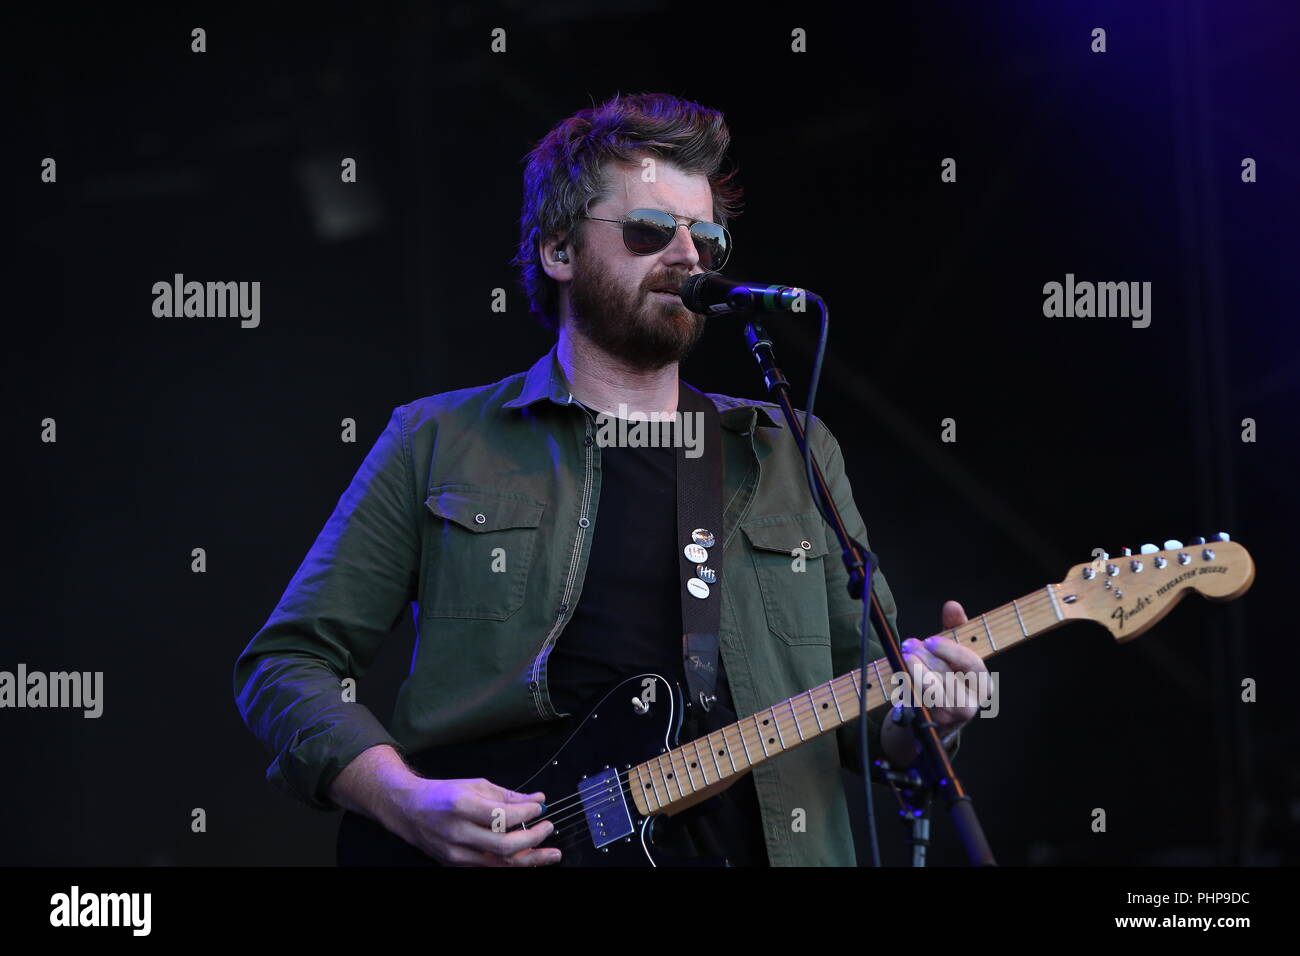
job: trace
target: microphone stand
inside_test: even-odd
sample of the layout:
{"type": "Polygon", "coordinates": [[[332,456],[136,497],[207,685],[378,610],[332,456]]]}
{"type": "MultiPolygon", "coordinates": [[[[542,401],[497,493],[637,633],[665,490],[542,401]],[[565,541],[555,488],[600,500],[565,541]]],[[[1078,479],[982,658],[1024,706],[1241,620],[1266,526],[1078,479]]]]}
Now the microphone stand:
{"type": "MultiPolygon", "coordinates": [[[[975,812],[971,798],[962,785],[938,736],[936,725],[923,701],[915,709],[915,717],[910,724],[923,749],[915,767],[928,787],[936,783],[973,866],[997,866],[996,862],[975,812]]],[[[867,586],[877,562],[875,556],[850,536],[814,457],[811,462],[814,499],[825,503],[825,516],[842,548],[842,559],[849,575],[848,592],[855,601],[868,599],[876,629],[894,673],[906,673],[899,642],[874,591],[867,586]]],[[[765,329],[750,311],[745,330],[746,341],[762,371],[765,385],[778,402],[802,454],[807,441],[803,426],[791,403],[789,383],[775,361],[772,342],[765,329]]],[[[928,839],[928,821],[912,813],[914,859],[923,859],[928,839]]],[[[827,321],[827,310],[820,298],[807,293],[822,309],[823,321],[827,321]]],[[[865,702],[858,718],[866,722],[865,702]]],[[[861,638],[864,646],[869,637],[864,629],[861,638]]],[[[865,692],[867,676],[864,670],[862,677],[865,692]]]]}

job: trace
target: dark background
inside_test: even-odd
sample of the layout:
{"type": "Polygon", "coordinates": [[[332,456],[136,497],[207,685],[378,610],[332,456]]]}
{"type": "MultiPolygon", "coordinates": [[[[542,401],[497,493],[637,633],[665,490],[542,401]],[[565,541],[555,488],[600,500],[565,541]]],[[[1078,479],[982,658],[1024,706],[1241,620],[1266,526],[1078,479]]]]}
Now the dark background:
{"type": "MultiPolygon", "coordinates": [[[[1229,606],[1189,598],[1141,639],[1118,647],[1103,629],[1076,623],[998,658],[1002,715],[970,726],[958,765],[1003,864],[1277,864],[1300,860],[1292,574],[1298,361],[1296,250],[1300,14],[1291,2],[892,3],[759,14],[696,3],[548,3],[175,5],[21,14],[6,26],[12,134],[4,154],[15,224],[3,383],[9,556],[1,669],[105,671],[105,716],[91,721],[75,711],[0,711],[6,781],[0,803],[0,864],[329,864],[338,817],[301,807],[265,784],[266,753],[242,724],[231,696],[232,662],[267,617],[394,406],[432,393],[494,381],[530,366],[552,340],[529,316],[512,267],[524,153],[557,121],[616,92],[667,91],[724,111],[747,199],[728,276],[814,288],[832,306],[832,334],[817,408],[839,439],[873,547],[899,601],[903,637],[931,634],[948,597],[977,614],[1061,578],[1093,551],[1227,531],[1250,548],[1259,568],[1254,590],[1229,606]],[[200,281],[262,281],[261,327],[243,330],[236,319],[154,318],[151,285],[178,272],[200,281]],[[1152,282],[1152,320],[1044,318],[1042,285],[1070,272],[1080,280],[1152,282]],[[359,183],[338,183],[341,157],[357,158],[359,183]],[[789,52],[792,28],[807,29],[809,53],[789,52]],[[58,160],[58,184],[38,180],[43,157],[58,160]],[[508,53],[489,53],[490,30],[505,27],[508,53]],[[940,183],[939,162],[957,158],[958,183],[940,183]],[[192,27],[207,29],[208,53],[190,53],[192,27]],[[508,289],[509,313],[490,312],[492,289],[508,289]],[[1258,183],[1240,182],[1242,157],[1258,160],[1258,183]],[[38,440],[44,417],[58,420],[58,444],[38,440]],[[1258,680],[1258,703],[1240,702],[1242,678],[1258,680]],[[358,421],[356,444],[338,441],[343,417],[358,421]],[[189,571],[193,547],[207,549],[207,573],[189,571]],[[1095,26],[1107,29],[1107,53],[1089,52],[1095,26]],[[1107,833],[1090,831],[1092,808],[1107,809],[1107,833]],[[943,418],[956,418],[958,442],[939,441],[943,418]],[[207,833],[190,832],[194,807],[207,810],[207,833]],[[1244,417],[1257,421],[1258,441],[1241,442],[1244,417]]],[[[764,397],[738,327],[717,322],[685,367],[685,379],[715,392],[764,397]]],[[[414,638],[409,619],[392,636],[359,697],[386,719],[414,638]]],[[[812,323],[771,324],[802,405],[814,340],[812,323]]],[[[906,861],[885,790],[877,801],[886,862],[906,861]]],[[[957,865],[964,857],[940,808],[933,861],[957,865]]]]}

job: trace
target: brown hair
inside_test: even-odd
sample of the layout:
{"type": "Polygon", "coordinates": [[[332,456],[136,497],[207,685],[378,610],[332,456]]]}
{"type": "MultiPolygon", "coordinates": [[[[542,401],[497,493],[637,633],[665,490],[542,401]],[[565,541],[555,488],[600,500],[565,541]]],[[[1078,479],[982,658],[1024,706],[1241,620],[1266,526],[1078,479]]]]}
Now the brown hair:
{"type": "Polygon", "coordinates": [[[722,113],[667,94],[644,93],[624,96],[618,94],[603,103],[581,111],[557,124],[525,157],[524,188],[518,252],[510,263],[521,268],[521,283],[531,310],[548,329],[557,330],[559,322],[558,284],[543,271],[538,246],[542,240],[564,235],[570,248],[581,252],[583,217],[591,204],[605,197],[610,187],[603,170],[608,160],[637,163],[643,154],[657,156],[686,173],[707,176],[712,193],[715,221],[724,226],[739,213],[743,191],[735,179],[737,170],[720,171],[731,138],[722,113]]]}

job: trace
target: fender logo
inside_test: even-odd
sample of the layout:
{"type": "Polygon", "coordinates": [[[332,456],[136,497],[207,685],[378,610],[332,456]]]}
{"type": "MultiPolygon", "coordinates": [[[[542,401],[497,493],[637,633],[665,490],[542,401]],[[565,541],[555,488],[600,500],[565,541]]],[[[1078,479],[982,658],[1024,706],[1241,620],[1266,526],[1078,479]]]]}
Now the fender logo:
{"type": "Polygon", "coordinates": [[[1137,599],[1132,608],[1127,610],[1121,607],[1116,608],[1111,617],[1119,622],[1119,629],[1122,630],[1129,619],[1148,607],[1152,602],[1152,598],[1148,596],[1144,596],[1137,599]]]}

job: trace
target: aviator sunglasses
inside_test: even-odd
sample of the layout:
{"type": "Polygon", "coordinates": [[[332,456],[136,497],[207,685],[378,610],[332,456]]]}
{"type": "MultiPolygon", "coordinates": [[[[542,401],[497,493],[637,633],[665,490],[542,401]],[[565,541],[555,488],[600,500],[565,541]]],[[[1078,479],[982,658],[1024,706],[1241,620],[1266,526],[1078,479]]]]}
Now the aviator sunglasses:
{"type": "MultiPolygon", "coordinates": [[[[624,244],[629,251],[636,255],[649,255],[662,251],[671,243],[678,227],[687,223],[679,223],[673,215],[658,209],[640,208],[631,211],[618,220],[587,216],[582,218],[598,221],[621,224],[624,244]]],[[[689,231],[698,254],[701,267],[707,272],[721,271],[728,258],[731,246],[730,236],[726,228],[716,223],[703,221],[690,221],[689,231]]]]}

